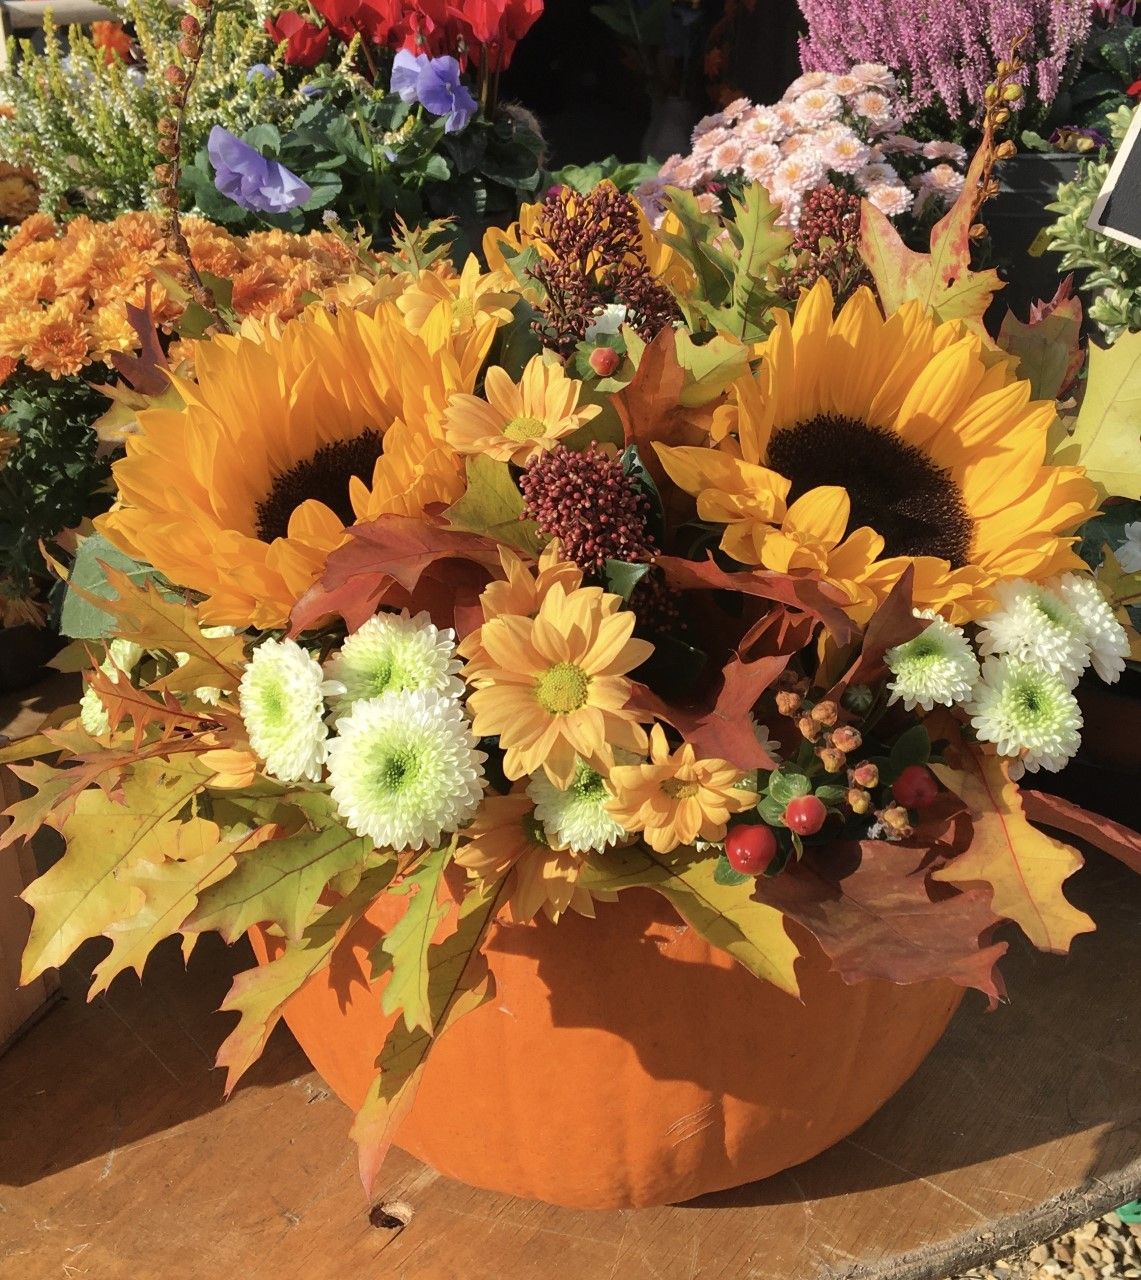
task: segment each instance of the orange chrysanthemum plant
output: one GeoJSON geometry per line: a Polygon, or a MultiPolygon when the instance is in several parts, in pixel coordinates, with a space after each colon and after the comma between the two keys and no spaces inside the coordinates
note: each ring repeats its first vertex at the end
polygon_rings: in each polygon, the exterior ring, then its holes
{"type": "MultiPolygon", "coordinates": [[[[94,977],[99,991],[169,934],[253,934],[264,964],[239,976],[225,1006],[241,1016],[219,1053],[233,1085],[281,1017],[301,1008],[333,971],[354,973],[386,1036],[355,1102],[362,1175],[369,1184],[440,1035],[493,996],[497,957],[543,957],[567,913],[615,921],[628,890],[660,894],[673,921],[793,999],[807,973],[975,988],[998,1001],[999,926],[1013,922],[1040,948],[1060,952],[1094,923],[1063,894],[1080,854],[1039,828],[1078,829],[1138,865],[1137,836],[1020,786],[1023,776],[1060,769],[1080,746],[1079,680],[1116,678],[1132,653],[1122,610],[1138,583],[1116,560],[1096,578],[1078,557],[1078,530],[1100,503],[1075,439],[1058,461],[1055,408],[980,329],[993,282],[969,271],[970,191],[933,234],[933,255],[914,255],[870,221],[865,254],[875,286],[838,305],[823,280],[786,308],[780,301],[788,244],[760,187],[726,215],[654,230],[612,187],[590,199],[558,193],[493,244],[496,266],[395,263],[295,316],[287,282],[236,332],[201,340],[163,394],[142,408],[113,474],[116,499],[73,577],[64,619],[90,655],[76,715],[0,757],[55,756],[18,770],[39,795],[15,807],[4,844],[51,825],[69,849],[25,894],[36,914],[23,972],[30,980],[95,934],[113,940],[94,977]]],[[[35,281],[61,271],[53,231],[17,242],[34,315],[73,305],[35,281]]],[[[121,274],[91,244],[68,268],[113,290],[121,274]]],[[[550,992],[556,1037],[577,1030],[560,990],[550,992]]],[[[75,359],[88,361],[97,344],[85,328],[75,359]]],[[[667,1039],[687,1040],[685,1006],[667,1039]]],[[[584,991],[606,965],[583,965],[584,991]]],[[[10,351],[28,332],[9,324],[10,351]]]]}

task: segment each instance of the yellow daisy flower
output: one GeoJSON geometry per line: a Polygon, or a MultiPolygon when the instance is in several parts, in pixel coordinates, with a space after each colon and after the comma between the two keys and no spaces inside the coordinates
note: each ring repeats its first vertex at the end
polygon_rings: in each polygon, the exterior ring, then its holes
{"type": "Polygon", "coordinates": [[[538,354],[529,361],[518,384],[513,382],[506,370],[495,365],[486,371],[483,397],[463,393],[452,398],[444,417],[444,429],[448,444],[460,453],[484,455],[522,465],[595,417],[602,411],[597,405],[577,406],[583,383],[568,377],[560,364],[547,362],[538,354]]]}

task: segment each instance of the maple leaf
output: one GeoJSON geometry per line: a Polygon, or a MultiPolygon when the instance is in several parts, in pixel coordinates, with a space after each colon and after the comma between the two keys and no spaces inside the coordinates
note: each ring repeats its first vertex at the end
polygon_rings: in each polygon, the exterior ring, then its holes
{"type": "Polygon", "coordinates": [[[432,1011],[430,1006],[428,957],[433,938],[447,911],[447,904],[439,901],[439,889],[454,848],[454,843],[429,852],[392,892],[412,894],[406,910],[399,920],[386,933],[379,947],[388,961],[373,965],[374,978],[381,967],[391,969],[391,975],[382,992],[381,1009],[388,1015],[400,1010],[409,1032],[419,1028],[430,1033],[432,1028],[432,1011]]]}
{"type": "Polygon", "coordinates": [[[1062,279],[1052,300],[1032,305],[1028,322],[1023,322],[1008,310],[1000,326],[998,345],[1017,359],[1017,375],[1030,382],[1032,399],[1059,400],[1077,376],[1085,359],[1080,339],[1083,316],[1081,300],[1073,294],[1073,274],[1062,279]]]}
{"type": "Polygon", "coordinates": [[[765,656],[750,663],[734,657],[723,669],[721,687],[712,706],[695,710],[669,705],[645,686],[635,685],[629,704],[640,711],[670,723],[693,746],[699,757],[723,759],[743,770],[776,768],[776,763],[758,740],[751,711],[755,703],[780,675],[787,665],[789,655],[765,656]]]}
{"type": "Polygon", "coordinates": [[[655,565],[661,569],[670,585],[679,590],[724,590],[781,603],[794,607],[821,621],[840,644],[848,644],[854,633],[854,627],[841,607],[842,596],[833,588],[814,577],[755,570],[727,572],[719,567],[711,556],[703,562],[668,556],[655,558],[655,565]]]}
{"type": "Polygon", "coordinates": [[[962,320],[974,331],[983,336],[982,318],[1002,281],[994,269],[974,273],[970,268],[971,247],[970,232],[977,189],[986,159],[985,149],[978,150],[968,170],[962,191],[949,212],[931,228],[928,253],[916,252],[907,247],[889,219],[865,198],[862,202],[860,253],[870,272],[885,313],[890,316],[907,301],[916,300],[931,310],[939,321],[962,320]]]}
{"type": "Polygon", "coordinates": [[[481,948],[507,890],[507,878],[486,890],[471,889],[460,905],[455,933],[430,947],[427,957],[428,981],[428,1025],[410,1029],[404,1019],[397,1019],[386,1038],[377,1060],[378,1075],[373,1079],[350,1132],[358,1147],[358,1170],[367,1195],[370,1191],[401,1119],[409,1110],[432,1043],[463,1015],[485,1003],[494,993],[494,981],[481,948]]]}
{"type": "Polygon", "coordinates": [[[484,582],[503,575],[496,542],[485,536],[430,524],[416,518],[389,514],[349,529],[350,539],[330,554],[320,581],[307,591],[292,611],[290,635],[295,635],[334,613],[344,618],[351,631],[373,614],[395,584],[408,593],[414,593],[424,572],[441,561],[463,561],[478,568],[484,582]]]}
{"type": "Polygon", "coordinates": [[[280,955],[254,969],[238,974],[220,1007],[222,1011],[239,1013],[239,1021],[217,1051],[216,1065],[227,1069],[225,1091],[228,1096],[244,1073],[257,1060],[291,997],[315,974],[327,967],[337,946],[377,896],[385,890],[395,872],[395,863],[391,862],[367,870],[353,890],[333,904],[308,926],[297,943],[288,943],[280,955]]]}
{"type": "Polygon", "coordinates": [[[1044,951],[1066,953],[1074,936],[1096,928],[1090,917],[1067,902],[1061,884],[1084,864],[1078,852],[1032,827],[1023,810],[1018,788],[1009,778],[1005,761],[964,743],[961,768],[934,764],[930,766],[947,788],[963,800],[971,814],[973,836],[970,846],[932,874],[936,880],[962,886],[986,885],[990,887],[992,911],[1017,923],[1035,946],[1044,951]]]}
{"type": "Polygon", "coordinates": [[[508,544],[532,556],[537,556],[542,546],[542,538],[534,521],[524,520],[525,502],[512,477],[508,464],[484,455],[471,455],[466,460],[467,487],[460,499],[445,511],[444,517],[452,528],[489,536],[498,542],[508,544]]]}
{"type": "Polygon", "coordinates": [[[1024,811],[1030,822],[1065,832],[1117,858],[1134,871],[1141,873],[1141,834],[1115,821],[1090,812],[1062,797],[1037,791],[1023,790],[1021,796],[1024,811]]]}
{"type": "Polygon", "coordinates": [[[229,943],[236,941],[253,925],[269,921],[279,926],[290,940],[300,938],[320,896],[332,879],[352,868],[362,868],[374,845],[370,839],[355,835],[334,819],[328,797],[313,795],[314,811],[309,814],[311,822],[298,831],[263,843],[243,855],[230,875],[203,890],[197,905],[185,923],[188,929],[200,932],[215,930],[229,943]]]}
{"type": "Polygon", "coordinates": [[[751,883],[721,884],[715,877],[717,859],[695,855],[693,849],[681,848],[666,854],[641,846],[608,850],[604,856],[589,855],[578,883],[594,892],[611,892],[632,887],[649,887],[668,899],[681,916],[712,944],[729,954],[752,973],[796,997],[799,989],[794,967],[799,951],[785,930],[781,912],[751,898],[751,883]]]}
{"type": "Polygon", "coordinates": [[[977,988],[995,1002],[1003,992],[994,965],[1007,949],[1007,944],[980,941],[1000,920],[988,905],[986,892],[977,890],[935,896],[925,874],[932,850],[870,840],[807,850],[804,859],[775,877],[758,877],[753,890],[756,899],[777,909],[809,930],[832,962],[833,968],[847,984],[874,978],[902,984],[946,978],[960,986],[977,988]]]}
{"type": "Polygon", "coordinates": [[[1111,347],[1103,348],[1091,343],[1084,396],[1072,434],[1055,447],[1051,461],[1055,464],[1080,465],[1105,494],[1135,499],[1141,489],[1141,331],[1123,333],[1111,347]]]}
{"type": "Polygon", "coordinates": [[[221,836],[214,846],[187,860],[170,860],[156,864],[147,862],[133,866],[120,878],[139,891],[143,899],[142,906],[127,919],[113,922],[103,933],[112,941],[112,950],[95,967],[87,1000],[107,989],[114,977],[130,967],[141,977],[147,957],[160,941],[182,930],[202,891],[231,872],[237,864],[237,859],[272,835],[275,827],[266,826],[247,832],[238,832],[221,836]]]}
{"type": "Polygon", "coordinates": [[[155,863],[167,858],[189,860],[201,856],[218,842],[218,826],[197,816],[181,821],[178,815],[205,784],[206,773],[190,758],[179,761],[141,761],[122,782],[122,804],[116,803],[99,789],[86,790],[76,797],[74,810],[68,817],[52,819],[68,845],[62,858],[23,891],[22,897],[34,908],[34,919],[23,959],[21,982],[25,985],[47,969],[61,965],[83,941],[104,933],[114,922],[128,918],[144,904],[140,890],[130,882],[127,873],[141,862],[155,863]]]}

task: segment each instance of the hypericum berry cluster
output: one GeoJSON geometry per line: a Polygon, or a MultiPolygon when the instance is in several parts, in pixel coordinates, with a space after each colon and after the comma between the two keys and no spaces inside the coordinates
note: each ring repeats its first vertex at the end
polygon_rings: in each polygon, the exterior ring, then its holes
{"type": "Polygon", "coordinates": [[[612,303],[626,307],[626,322],[647,342],[681,317],[671,293],[652,275],[642,247],[642,225],[635,200],[605,182],[584,196],[558,189],[546,196],[538,238],[550,251],[531,272],[546,293],[541,316],[533,326],[543,344],[566,358],[576,350],[601,309],[612,303]]]}
{"type": "Polygon", "coordinates": [[[805,196],[803,211],[793,239],[792,250],[796,257],[796,266],[781,280],[781,295],[794,301],[803,289],[809,288],[821,277],[828,279],[838,303],[871,279],[859,251],[861,216],[861,200],[856,194],[826,183],[805,196]]]}
{"type": "Polygon", "coordinates": [[[544,534],[560,540],[565,555],[585,570],[600,571],[608,559],[635,562],[648,560],[658,551],[647,527],[652,508],[650,501],[625,472],[619,458],[608,456],[592,442],[584,453],[559,445],[530,461],[519,480],[525,503],[524,517],[534,520],[544,534]]]}
{"type": "Polygon", "coordinates": [[[686,630],[685,620],[680,607],[681,594],[669,585],[660,569],[653,568],[636,584],[629,598],[629,606],[639,619],[634,634],[647,639],[667,635],[678,635],[686,630]]]}

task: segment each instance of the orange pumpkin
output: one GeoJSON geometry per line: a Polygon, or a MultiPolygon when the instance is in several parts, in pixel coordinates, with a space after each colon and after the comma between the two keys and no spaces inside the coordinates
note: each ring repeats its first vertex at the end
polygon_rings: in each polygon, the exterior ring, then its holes
{"type": "MultiPolygon", "coordinates": [[[[557,924],[497,925],[485,949],[497,983],[495,998],[458,1021],[433,1047],[413,1107],[398,1131],[397,1145],[446,1175],[477,1186],[576,1208],[610,1209],[670,1203],[755,1180],[807,1160],[855,1130],[905,1082],[938,1040],[963,993],[948,982],[899,987],[885,982],[842,983],[813,939],[798,929],[800,1002],[757,978],[684,925],[661,898],[647,890],[626,890],[615,904],[600,904],[596,921],[570,914],[557,924]]],[[[314,1065],[338,1096],[354,1109],[362,1102],[389,1020],[380,1012],[379,987],[369,988],[365,955],[397,910],[383,899],[349,936],[332,970],[316,975],[289,1003],[284,1018],[314,1065]]],[[[254,945],[262,961],[281,945],[255,932],[254,945]]]]}

